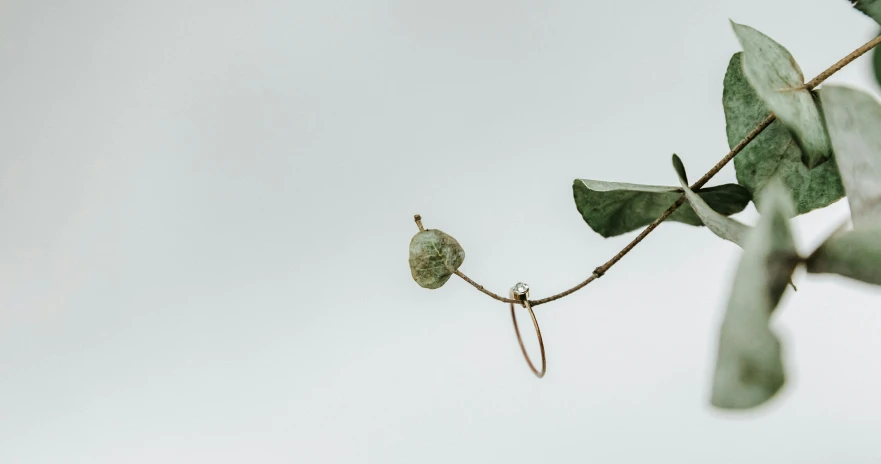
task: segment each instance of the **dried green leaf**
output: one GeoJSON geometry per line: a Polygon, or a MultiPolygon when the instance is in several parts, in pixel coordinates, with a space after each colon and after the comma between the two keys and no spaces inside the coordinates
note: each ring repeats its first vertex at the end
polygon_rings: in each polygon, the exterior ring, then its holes
{"type": "Polygon", "coordinates": [[[807,271],[811,273],[832,273],[864,282],[881,286],[881,223],[876,222],[859,229],[855,229],[836,233],[828,239],[807,259],[806,264],[807,271]]]}
{"type": "MultiPolygon", "coordinates": [[[[616,236],[647,225],[656,219],[668,208],[679,199],[683,192],[680,188],[672,187],[608,182],[585,179],[576,179],[573,184],[574,199],[578,210],[587,224],[595,231],[604,237],[616,236]]],[[[697,192],[709,205],[721,214],[728,215],[742,211],[751,200],[751,196],[745,188],[735,184],[724,185],[702,189],[697,192]]],[[[690,208],[679,208],[667,219],[695,226],[704,225],[690,208]]]]}
{"type": "Polygon", "coordinates": [[[769,326],[771,315],[782,296],[798,261],[798,257],[788,221],[792,214],[792,206],[789,194],[780,182],[772,181],[763,193],[760,219],[756,227],[747,234],[743,253],[735,277],[725,316],[721,328],[711,399],[713,406],[728,409],[746,409],[760,405],[774,396],[785,382],[780,342],[769,326]]]}
{"type": "Polygon", "coordinates": [[[743,72],[748,81],[768,108],[792,131],[802,151],[802,162],[809,168],[813,168],[825,162],[831,157],[832,149],[820,112],[810,91],[804,87],[804,75],[795,60],[785,48],[764,34],[750,27],[732,22],[732,26],[744,50],[742,60],[743,72]]]}
{"type": "Polygon", "coordinates": [[[854,227],[858,229],[864,225],[876,222],[881,216],[881,106],[873,95],[847,87],[826,85],[820,93],[826,121],[835,151],[839,169],[850,206],[854,227]]]}
{"type": "Polygon", "coordinates": [[[464,260],[465,254],[463,249],[453,237],[439,230],[433,229],[427,229],[416,234],[410,242],[409,251],[409,263],[412,277],[421,287],[431,289],[439,288],[445,284],[453,273],[460,267],[464,260]]]}
{"type": "MultiPolygon", "coordinates": [[[[756,192],[761,191],[772,177],[778,177],[792,194],[797,214],[803,214],[816,209],[826,207],[844,196],[844,191],[834,157],[827,162],[810,170],[801,162],[802,152],[789,130],[779,121],[774,121],[739,153],[734,159],[738,183],[746,188],[755,196],[756,192]]],[[[742,53],[735,53],[730,60],[724,81],[723,104],[726,120],[726,129],[729,145],[732,149],[751,132],[768,116],[769,112],[743,74],[741,62],[742,53]]],[[[762,199],[755,198],[758,207],[762,199]]]]}
{"type": "Polygon", "coordinates": [[[711,208],[707,204],[702,198],[690,189],[685,176],[685,171],[683,163],[678,156],[674,154],[673,159],[674,168],[677,172],[681,186],[685,193],[691,207],[697,215],[708,228],[719,237],[732,242],[743,247],[745,238],[749,231],[750,227],[735,220],[720,214],[711,208]]]}

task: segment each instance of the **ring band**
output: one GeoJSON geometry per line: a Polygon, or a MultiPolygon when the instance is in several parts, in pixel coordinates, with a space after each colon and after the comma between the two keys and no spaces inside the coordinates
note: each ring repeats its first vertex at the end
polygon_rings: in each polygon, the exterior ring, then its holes
{"type": "Polygon", "coordinates": [[[541,370],[536,369],[531,360],[525,348],[519,329],[514,310],[514,303],[510,303],[510,311],[517,339],[523,355],[531,370],[538,378],[542,378],[545,374],[546,370],[546,359],[542,336],[538,323],[532,308],[528,300],[528,285],[519,283],[512,288],[510,293],[512,298],[520,301],[521,305],[529,311],[537,337],[539,344],[541,356],[541,370]]]}

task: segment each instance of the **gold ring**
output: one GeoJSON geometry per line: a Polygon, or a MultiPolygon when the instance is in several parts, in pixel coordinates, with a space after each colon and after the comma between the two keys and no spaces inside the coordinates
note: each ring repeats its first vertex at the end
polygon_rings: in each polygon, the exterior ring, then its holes
{"type": "Polygon", "coordinates": [[[528,300],[529,292],[529,286],[521,282],[511,288],[510,294],[512,298],[517,300],[528,310],[532,320],[538,340],[541,354],[541,369],[540,371],[535,368],[528,355],[521,336],[514,311],[514,303],[510,303],[510,310],[512,319],[519,344],[524,357],[533,373],[539,378],[544,377],[546,370],[546,359],[542,336],[539,326],[532,308],[528,300]]]}

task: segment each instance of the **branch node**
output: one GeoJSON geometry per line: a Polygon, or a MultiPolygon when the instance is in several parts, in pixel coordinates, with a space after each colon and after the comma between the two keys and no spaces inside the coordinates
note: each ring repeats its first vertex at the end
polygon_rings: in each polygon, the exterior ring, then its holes
{"type": "Polygon", "coordinates": [[[604,266],[598,266],[600,267],[595,268],[593,272],[593,276],[594,275],[598,278],[603,277],[606,271],[603,267],[604,266]]]}

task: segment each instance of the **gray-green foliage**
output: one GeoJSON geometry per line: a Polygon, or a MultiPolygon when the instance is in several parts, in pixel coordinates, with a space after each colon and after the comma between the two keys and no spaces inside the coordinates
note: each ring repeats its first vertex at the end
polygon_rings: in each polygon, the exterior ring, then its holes
{"type": "Polygon", "coordinates": [[[881,286],[881,224],[870,224],[862,228],[839,232],[829,238],[807,259],[806,264],[807,271],[811,273],[832,273],[864,282],[881,286]]]}
{"type": "MultiPolygon", "coordinates": [[[[573,193],[576,206],[586,223],[596,232],[605,237],[616,236],[645,226],[656,219],[682,196],[682,189],[675,187],[631,184],[582,179],[576,179],[573,184],[573,193]]],[[[715,210],[724,215],[734,214],[743,210],[751,199],[750,193],[744,188],[736,184],[727,184],[699,190],[698,195],[715,210]]],[[[667,219],[695,226],[704,225],[699,217],[689,208],[679,208],[667,219]]]]}
{"type": "MultiPolygon", "coordinates": [[[[881,0],[850,0],[854,7],[874,19],[877,23],[881,24],[881,0]]],[[[876,80],[881,87],[881,53],[877,47],[872,52],[873,69],[876,80]]]]}
{"type": "Polygon", "coordinates": [[[706,226],[714,233],[721,238],[728,240],[742,247],[744,246],[746,236],[750,228],[744,224],[738,221],[720,214],[711,208],[707,204],[701,197],[691,190],[687,182],[686,172],[683,164],[680,158],[674,154],[672,159],[675,171],[676,171],[682,188],[692,209],[706,226]]]}
{"type": "Polygon", "coordinates": [[[853,4],[855,8],[864,13],[868,16],[874,19],[876,22],[881,23],[881,0],[848,0],[853,4]]]}
{"type": "Polygon", "coordinates": [[[849,204],[855,229],[881,217],[881,106],[875,97],[867,93],[846,87],[826,85],[821,93],[826,119],[849,204]]]}
{"type": "MultiPolygon", "coordinates": [[[[849,0],[857,10],[861,11],[876,21],[877,23],[881,24],[881,0],[849,0]]],[[[876,47],[872,52],[873,69],[875,78],[879,86],[881,86],[881,51],[876,47]]]]}
{"type": "MultiPolygon", "coordinates": [[[[772,177],[777,176],[790,192],[795,203],[795,213],[801,214],[830,205],[845,195],[834,157],[811,170],[802,161],[802,151],[785,125],[779,119],[765,129],[733,159],[738,183],[754,194],[763,188],[772,177]]],[[[741,62],[742,52],[732,55],[724,80],[723,103],[729,147],[733,148],[751,132],[768,116],[769,111],[744,76],[741,62]]],[[[761,199],[756,199],[757,206],[761,199]]]]}
{"type": "Polygon", "coordinates": [[[720,408],[733,409],[751,408],[763,403],[775,395],[785,382],[780,342],[769,326],[771,315],[783,294],[798,261],[798,257],[788,222],[793,213],[790,195],[779,182],[772,181],[762,193],[761,217],[756,227],[747,234],[743,253],[735,277],[721,329],[710,403],[720,408]]]}
{"type": "Polygon", "coordinates": [[[412,238],[409,249],[409,263],[412,277],[421,287],[431,289],[439,288],[445,284],[453,273],[460,267],[464,260],[465,254],[463,249],[453,237],[439,230],[433,229],[428,229],[419,232],[412,238]]]}
{"type": "MultiPolygon", "coordinates": [[[[684,194],[690,206],[678,208],[668,219],[692,225],[706,225],[713,233],[743,248],[720,330],[710,403],[727,410],[753,408],[773,398],[786,382],[781,343],[770,327],[771,317],[783,295],[796,267],[803,262],[810,273],[830,273],[881,286],[881,103],[871,94],[831,84],[812,92],[804,86],[804,76],[789,51],[751,27],[731,23],[745,51],[732,56],[724,80],[723,100],[728,144],[733,149],[773,111],[777,118],[733,158],[738,183],[691,191],[685,167],[677,155],[672,159],[680,187],[645,185],[578,179],[573,182],[574,203],[587,224],[601,236],[610,237],[632,231],[655,221],[684,194]],[[853,229],[836,231],[806,259],[798,255],[788,221],[793,216],[828,206],[846,194],[851,208],[853,229]],[[726,216],[742,211],[753,198],[761,216],[754,228],[726,216]]],[[[456,240],[436,229],[417,232],[410,244],[410,265],[413,279],[424,288],[440,288],[464,261],[464,252],[456,240]]],[[[881,23],[881,0],[858,0],[854,6],[881,23]]],[[[881,53],[874,51],[875,74],[881,86],[881,53]]]]}
{"type": "Polygon", "coordinates": [[[813,273],[833,273],[872,284],[881,285],[881,105],[874,96],[851,88],[839,86],[825,86],[821,94],[828,128],[838,159],[851,210],[853,230],[836,232],[821,245],[807,260],[807,271],[813,273]]]}
{"type": "Polygon", "coordinates": [[[878,83],[879,87],[881,87],[881,53],[877,47],[872,52],[873,69],[873,73],[875,77],[876,82],[878,83]]]}
{"type": "Polygon", "coordinates": [[[832,149],[821,115],[811,92],[804,87],[805,82],[803,74],[796,61],[786,49],[766,35],[750,27],[732,22],[732,26],[743,48],[741,61],[743,74],[762,101],[793,134],[802,151],[802,161],[809,168],[813,168],[827,161],[831,155],[832,149]]]}
{"type": "MultiPolygon", "coordinates": [[[[848,0],[853,4],[856,9],[861,11],[873,19],[878,23],[881,24],[881,0],[848,0]]],[[[875,77],[880,87],[881,85],[881,53],[878,48],[877,48],[872,51],[873,68],[875,77]]]]}

